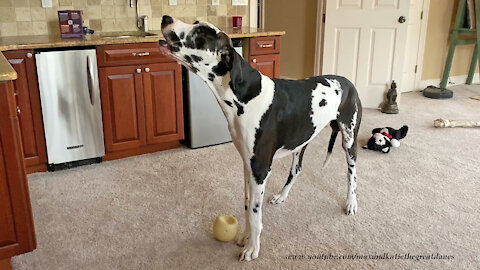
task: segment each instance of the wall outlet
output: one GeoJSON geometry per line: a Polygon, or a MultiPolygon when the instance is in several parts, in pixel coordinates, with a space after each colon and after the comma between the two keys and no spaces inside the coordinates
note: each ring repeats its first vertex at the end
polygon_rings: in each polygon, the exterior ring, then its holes
{"type": "Polygon", "coordinates": [[[232,5],[235,6],[248,6],[248,0],[232,0],[232,5]]]}
{"type": "Polygon", "coordinates": [[[52,8],[52,0],[42,0],[42,7],[45,8],[52,8]]]}
{"type": "Polygon", "coordinates": [[[218,6],[219,4],[219,0],[212,0],[212,6],[218,6]]]}
{"type": "Polygon", "coordinates": [[[169,5],[172,6],[176,6],[177,4],[177,0],[169,0],[169,5]]]}

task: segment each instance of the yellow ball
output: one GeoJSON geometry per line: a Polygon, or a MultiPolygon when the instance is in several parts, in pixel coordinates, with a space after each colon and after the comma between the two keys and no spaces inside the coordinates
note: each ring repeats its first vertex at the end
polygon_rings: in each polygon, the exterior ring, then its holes
{"type": "Polygon", "coordinates": [[[230,215],[220,215],[222,216],[217,217],[213,225],[213,232],[216,239],[220,241],[226,242],[234,240],[239,230],[239,227],[238,222],[236,218],[230,215]]]}

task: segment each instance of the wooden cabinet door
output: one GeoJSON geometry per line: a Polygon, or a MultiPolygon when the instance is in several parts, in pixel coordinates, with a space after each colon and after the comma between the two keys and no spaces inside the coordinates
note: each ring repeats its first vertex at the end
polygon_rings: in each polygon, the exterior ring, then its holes
{"type": "Polygon", "coordinates": [[[15,232],[15,227],[13,215],[13,211],[11,203],[10,192],[8,185],[5,164],[4,152],[3,150],[2,143],[0,140],[0,247],[15,244],[17,240],[15,232]]]}
{"type": "Polygon", "coordinates": [[[99,76],[103,121],[105,148],[107,153],[118,151],[138,148],[146,143],[145,130],[144,104],[142,82],[141,66],[125,66],[121,67],[108,67],[99,69],[99,76]]]}
{"type": "Polygon", "coordinates": [[[13,86],[13,82],[0,82],[0,260],[30,251],[36,248],[36,243],[27,179],[23,159],[22,146],[19,122],[17,115],[13,86]]]}
{"type": "Polygon", "coordinates": [[[271,78],[279,78],[280,74],[280,55],[278,54],[273,54],[269,55],[260,55],[250,56],[250,65],[259,71],[263,74],[271,78]]]}
{"type": "Polygon", "coordinates": [[[19,117],[24,157],[24,161],[28,172],[32,172],[41,171],[46,169],[47,158],[42,115],[35,62],[32,50],[20,50],[18,51],[12,51],[4,52],[4,54],[18,75],[17,80],[13,81],[15,92],[17,105],[19,109],[19,117]]]}
{"type": "Polygon", "coordinates": [[[183,139],[184,138],[183,125],[183,114],[181,72],[181,66],[173,62],[171,63],[152,64],[143,66],[143,80],[144,86],[145,108],[146,121],[147,143],[152,144],[183,139]]]}

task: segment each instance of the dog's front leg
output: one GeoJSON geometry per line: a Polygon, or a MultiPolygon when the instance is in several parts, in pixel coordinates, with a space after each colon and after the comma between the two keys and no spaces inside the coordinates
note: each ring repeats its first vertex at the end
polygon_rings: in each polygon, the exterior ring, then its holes
{"type": "Polygon", "coordinates": [[[244,196],[245,218],[245,228],[243,232],[238,234],[236,238],[236,244],[243,247],[247,244],[250,233],[250,228],[249,215],[250,211],[248,211],[249,207],[249,197],[250,191],[249,182],[250,184],[251,171],[249,163],[245,162],[244,163],[244,196]]]}
{"type": "Polygon", "coordinates": [[[250,234],[246,245],[244,249],[240,255],[240,260],[243,261],[243,260],[248,261],[258,258],[260,249],[260,237],[263,226],[262,223],[262,209],[265,187],[266,181],[271,170],[267,169],[265,173],[250,173],[249,186],[249,192],[250,198],[247,210],[249,218],[250,230],[250,234]]]}

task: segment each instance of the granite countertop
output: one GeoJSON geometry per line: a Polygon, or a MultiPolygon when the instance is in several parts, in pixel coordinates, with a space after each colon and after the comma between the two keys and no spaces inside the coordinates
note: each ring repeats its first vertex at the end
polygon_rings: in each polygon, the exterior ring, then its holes
{"type": "MultiPolygon", "coordinates": [[[[138,43],[147,42],[157,42],[164,39],[160,31],[149,31],[149,33],[154,35],[142,36],[137,35],[128,37],[118,37],[121,36],[131,35],[132,33],[121,32],[87,35],[85,39],[62,39],[58,36],[50,36],[49,35],[37,36],[0,37],[0,51],[27,49],[34,49],[77,46],[88,46],[114,44],[138,43]]],[[[225,33],[231,38],[246,38],[264,36],[269,36],[284,35],[285,31],[273,31],[257,28],[248,28],[236,29],[231,28],[225,29],[225,33]]],[[[2,54],[0,52],[0,81],[11,80],[15,80],[17,77],[16,73],[2,54]]]]}
{"type": "MultiPolygon", "coordinates": [[[[88,35],[83,39],[74,38],[72,39],[62,39],[58,36],[51,36],[47,35],[33,36],[4,37],[0,37],[0,51],[26,49],[34,49],[77,46],[82,46],[129,43],[154,42],[164,39],[160,31],[149,31],[149,33],[154,35],[143,36],[138,35],[136,36],[119,38],[115,36],[123,36],[132,34],[132,32],[124,32],[104,33],[88,35]]],[[[256,28],[249,28],[235,29],[231,28],[224,31],[230,38],[245,38],[263,36],[285,35],[285,31],[273,31],[256,28]]]]}

